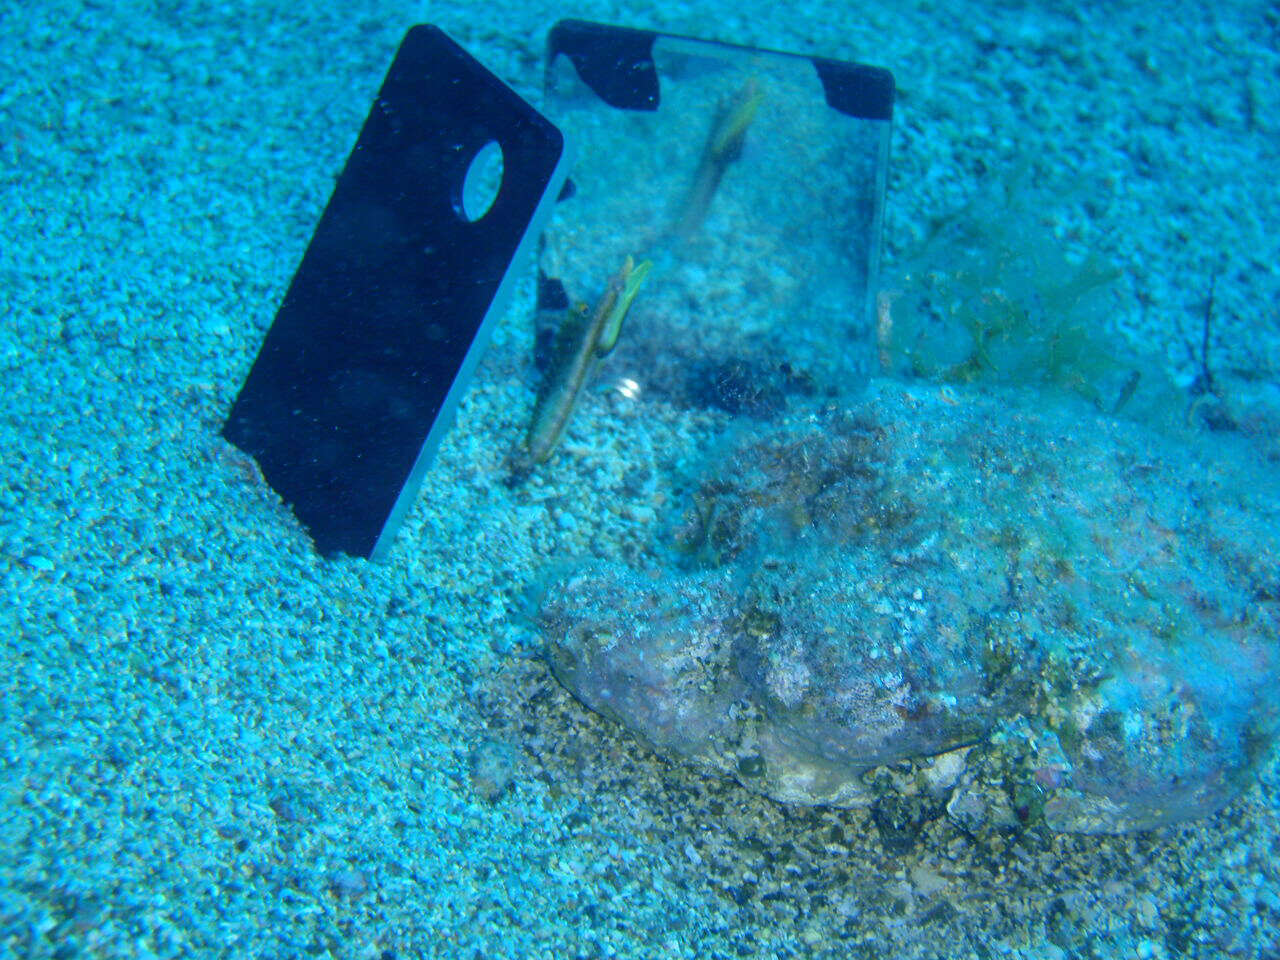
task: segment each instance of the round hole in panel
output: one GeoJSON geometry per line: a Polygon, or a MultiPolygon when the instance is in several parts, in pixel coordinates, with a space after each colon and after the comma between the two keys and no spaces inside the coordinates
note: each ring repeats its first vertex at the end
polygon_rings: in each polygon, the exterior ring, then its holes
{"type": "Polygon", "coordinates": [[[473,223],[487,214],[497,196],[501,186],[504,170],[504,161],[502,149],[496,141],[489,141],[477,151],[468,168],[464,178],[458,212],[464,219],[473,223]]]}

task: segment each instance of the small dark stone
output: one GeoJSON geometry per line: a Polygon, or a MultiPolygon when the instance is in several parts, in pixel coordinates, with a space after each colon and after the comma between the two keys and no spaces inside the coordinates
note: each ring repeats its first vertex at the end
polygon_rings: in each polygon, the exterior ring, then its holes
{"type": "Polygon", "coordinates": [[[1168,932],[1165,942],[1168,947],[1175,956],[1187,953],[1193,941],[1196,930],[1196,924],[1182,917],[1175,917],[1167,920],[1168,932]]]}
{"type": "Polygon", "coordinates": [[[783,843],[772,849],[768,858],[773,863],[785,865],[794,861],[796,852],[794,845],[787,843],[783,843]]]}
{"type": "Polygon", "coordinates": [[[287,822],[296,823],[310,822],[319,818],[319,812],[314,801],[296,788],[285,788],[274,794],[267,803],[279,819],[287,822]]]}
{"type": "Polygon", "coordinates": [[[909,852],[915,847],[925,820],[923,805],[917,798],[892,795],[886,795],[877,799],[872,806],[872,818],[887,852],[901,854],[909,852]]]}
{"type": "Polygon", "coordinates": [[[763,776],[765,769],[765,761],[763,757],[758,755],[738,758],[737,767],[740,774],[747,777],[757,778],[763,776]]]}
{"type": "Polygon", "coordinates": [[[1045,918],[1046,939],[1065,950],[1069,950],[1075,945],[1076,936],[1070,912],[1063,899],[1059,896],[1050,905],[1045,918]]]}
{"type": "Polygon", "coordinates": [[[955,920],[958,916],[958,910],[948,901],[942,900],[928,910],[921,919],[922,924],[930,924],[947,923],[955,920]]]}
{"type": "Polygon", "coordinates": [[[106,746],[104,753],[104,759],[112,766],[118,769],[122,768],[130,762],[131,752],[126,743],[119,741],[110,741],[106,746]]]}
{"type": "Polygon", "coordinates": [[[269,802],[269,806],[279,819],[291,822],[299,822],[302,818],[301,813],[287,796],[275,796],[269,802]]]}

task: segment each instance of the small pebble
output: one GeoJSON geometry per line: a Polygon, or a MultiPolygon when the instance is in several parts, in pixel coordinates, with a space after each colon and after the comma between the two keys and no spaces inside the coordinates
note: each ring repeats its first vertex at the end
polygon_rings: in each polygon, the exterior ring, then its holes
{"type": "Polygon", "coordinates": [[[483,741],[474,748],[469,757],[469,772],[472,788],[484,802],[493,802],[508,790],[514,782],[518,758],[515,748],[504,742],[490,739],[483,741]]]}
{"type": "Polygon", "coordinates": [[[368,880],[362,872],[353,868],[343,868],[331,875],[329,888],[335,895],[350,899],[363,895],[368,890],[368,880]]]}

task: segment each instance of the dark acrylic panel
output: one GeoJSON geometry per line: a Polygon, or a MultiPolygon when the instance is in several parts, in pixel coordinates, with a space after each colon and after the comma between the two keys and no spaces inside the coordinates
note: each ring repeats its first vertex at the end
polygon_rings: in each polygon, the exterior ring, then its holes
{"type": "Polygon", "coordinates": [[[407,33],[224,428],[224,436],[257,459],[268,482],[291,506],[322,552],[343,551],[364,557],[384,553],[448,423],[502,301],[510,266],[527,248],[537,221],[563,181],[563,139],[557,129],[435,27],[418,25],[407,33]],[[504,159],[501,185],[488,212],[472,222],[462,212],[462,186],[472,159],[489,142],[498,142],[504,159]]]}

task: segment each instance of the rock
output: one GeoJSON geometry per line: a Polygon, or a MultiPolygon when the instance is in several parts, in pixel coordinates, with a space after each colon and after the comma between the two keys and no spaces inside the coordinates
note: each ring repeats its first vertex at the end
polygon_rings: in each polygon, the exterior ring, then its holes
{"type": "Polygon", "coordinates": [[[369,886],[367,877],[360,871],[354,868],[347,867],[338,870],[331,875],[329,882],[329,889],[337,896],[348,899],[354,899],[364,895],[367,891],[369,886]]]}
{"type": "Polygon", "coordinates": [[[919,796],[908,797],[886,794],[872,803],[871,810],[872,820],[880,836],[885,850],[900,855],[909,853],[914,849],[925,823],[932,818],[932,812],[919,796]]]}
{"type": "Polygon", "coordinates": [[[553,584],[542,601],[541,624],[554,674],[585,704],[628,727],[665,755],[682,758],[784,802],[862,806],[902,814],[872,769],[906,761],[913,772],[889,793],[929,792],[969,829],[1015,829],[1042,822],[1054,830],[1095,832],[1141,829],[1211,812],[1235,795],[1272,739],[1278,714],[1266,688],[1276,680],[1280,621],[1280,507],[1246,465],[1215,460],[1215,452],[1066,402],[1051,407],[1026,393],[926,389],[883,380],[847,412],[794,414],[783,424],[743,431],[706,476],[649,569],[588,565],[553,584]]]}
{"type": "Polygon", "coordinates": [[[474,791],[484,802],[493,802],[503,795],[514,783],[518,764],[518,756],[514,746],[502,741],[487,738],[475,746],[469,754],[468,763],[469,778],[474,791]]]}

